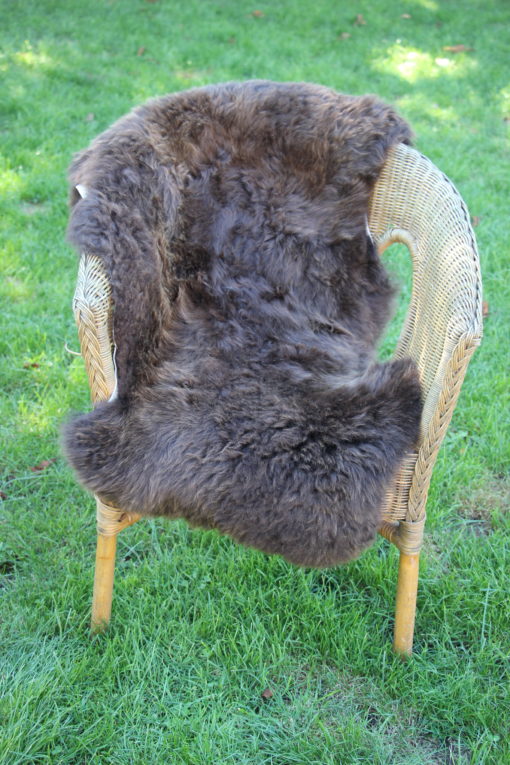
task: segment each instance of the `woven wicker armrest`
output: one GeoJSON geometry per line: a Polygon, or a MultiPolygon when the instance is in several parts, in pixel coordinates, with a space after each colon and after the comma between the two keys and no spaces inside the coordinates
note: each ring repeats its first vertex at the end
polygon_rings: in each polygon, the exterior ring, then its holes
{"type": "Polygon", "coordinates": [[[99,257],[85,253],[80,259],[76,286],[73,302],[73,310],[78,329],[80,344],[88,376],[92,401],[95,403],[109,399],[115,391],[116,383],[111,326],[111,287],[103,265],[99,257]]]}
{"type": "MultiPolygon", "coordinates": [[[[94,255],[84,254],[80,259],[77,281],[73,302],[73,310],[78,329],[81,350],[88,376],[92,400],[95,404],[110,399],[116,393],[116,377],[112,336],[112,314],[111,287],[105,270],[100,258],[94,255]]],[[[96,514],[98,531],[105,536],[114,535],[140,518],[138,514],[128,513],[104,503],[96,496],[97,510],[96,514]]]]}
{"type": "Polygon", "coordinates": [[[399,242],[408,246],[412,260],[413,272],[412,295],[407,315],[395,353],[396,357],[411,356],[418,363],[424,394],[424,404],[419,449],[405,460],[388,497],[381,532],[406,553],[418,552],[421,545],[427,495],[433,466],[453,412],[470,357],[480,341],[482,332],[481,299],[481,282],[477,249],[467,210],[455,187],[429,160],[410,147],[399,145],[391,153],[375,186],[371,202],[369,226],[381,253],[392,243],[399,242]]]}

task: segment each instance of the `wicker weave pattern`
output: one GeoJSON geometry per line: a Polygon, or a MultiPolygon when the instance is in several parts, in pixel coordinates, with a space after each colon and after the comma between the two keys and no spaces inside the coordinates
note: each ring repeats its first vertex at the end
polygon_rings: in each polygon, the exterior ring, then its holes
{"type": "MultiPolygon", "coordinates": [[[[85,254],[80,259],[76,288],[73,303],[73,309],[77,325],[81,349],[88,375],[92,401],[95,404],[109,399],[116,389],[116,378],[113,354],[111,311],[111,289],[107,275],[101,262],[97,256],[85,254]]],[[[105,504],[96,496],[96,515],[98,532],[106,536],[114,535],[140,518],[138,514],[128,513],[105,504]]]]}
{"type": "MultiPolygon", "coordinates": [[[[405,459],[387,497],[381,533],[406,553],[416,553],[420,550],[425,520],[425,505],[434,462],[454,409],[469,360],[481,337],[481,284],[476,244],[464,203],[450,181],[427,159],[411,148],[401,145],[391,152],[372,195],[369,226],[381,253],[394,241],[408,245],[413,263],[413,287],[409,308],[395,356],[413,356],[419,366],[425,398],[419,449],[405,459]]],[[[116,387],[111,330],[111,290],[100,259],[90,253],[81,257],[74,307],[81,345],[94,402],[108,399],[116,387]]],[[[106,506],[98,500],[98,531],[104,535],[114,535],[140,517],[106,506]]]]}
{"type": "Polygon", "coordinates": [[[92,401],[95,403],[109,399],[116,386],[116,379],[112,353],[113,349],[111,337],[111,287],[101,262],[97,256],[84,254],[80,260],[76,288],[73,301],[73,310],[78,329],[80,344],[89,380],[92,401]]]}
{"type": "Polygon", "coordinates": [[[408,312],[395,354],[399,357],[410,355],[418,364],[425,396],[419,452],[405,461],[388,497],[381,533],[405,552],[419,552],[423,531],[426,500],[433,467],[453,412],[470,358],[481,338],[482,330],[481,297],[481,281],[477,249],[467,210],[455,187],[430,161],[409,147],[401,145],[393,150],[374,189],[371,204],[369,226],[381,253],[392,243],[401,242],[409,248],[413,266],[413,288],[408,312]]]}

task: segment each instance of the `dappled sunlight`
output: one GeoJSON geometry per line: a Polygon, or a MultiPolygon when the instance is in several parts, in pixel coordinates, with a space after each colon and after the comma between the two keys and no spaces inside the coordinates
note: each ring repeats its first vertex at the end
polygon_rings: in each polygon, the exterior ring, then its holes
{"type": "Polygon", "coordinates": [[[506,120],[510,119],[510,83],[506,87],[501,88],[497,96],[498,103],[499,103],[502,115],[506,120]]]}
{"type": "Polygon", "coordinates": [[[17,302],[28,299],[33,297],[33,290],[27,283],[27,282],[15,277],[6,277],[0,287],[0,297],[4,297],[12,302],[17,302]]]}
{"type": "Polygon", "coordinates": [[[6,169],[0,168],[0,194],[5,194],[14,192],[19,193],[24,187],[24,182],[19,173],[11,169],[5,168],[6,169]]]}
{"type": "Polygon", "coordinates": [[[29,41],[25,40],[19,50],[12,50],[0,60],[0,70],[4,76],[4,93],[8,107],[16,113],[25,113],[28,119],[31,104],[35,96],[34,85],[44,83],[47,77],[58,71],[61,64],[56,58],[47,51],[45,44],[39,43],[33,46],[29,41]]]}
{"type": "Polygon", "coordinates": [[[436,0],[411,0],[412,5],[418,6],[431,11],[438,11],[440,6],[438,1],[437,3],[436,0]]]}
{"type": "Polygon", "coordinates": [[[25,183],[18,168],[14,170],[11,166],[12,162],[7,151],[5,153],[0,155],[0,193],[4,198],[8,194],[18,194],[23,190],[25,183]]]}
{"type": "Polygon", "coordinates": [[[372,64],[373,68],[380,73],[396,75],[409,83],[414,83],[421,79],[434,79],[445,75],[464,75],[476,65],[472,58],[467,56],[457,57],[449,57],[445,55],[436,57],[429,53],[416,48],[403,45],[399,41],[388,47],[384,54],[373,59],[372,64]]]}
{"type": "Polygon", "coordinates": [[[23,45],[23,49],[14,53],[12,58],[15,63],[28,69],[32,69],[47,68],[54,65],[53,59],[49,56],[47,52],[43,50],[34,50],[30,42],[26,40],[23,45]]]}
{"type": "Polygon", "coordinates": [[[41,435],[49,431],[53,431],[55,426],[55,414],[50,405],[51,400],[47,398],[34,397],[32,393],[30,399],[21,398],[18,402],[18,414],[16,428],[18,432],[30,433],[34,435],[41,435]]]}
{"type": "Polygon", "coordinates": [[[34,369],[29,362],[26,369],[20,361],[20,374],[26,375],[26,389],[18,399],[16,416],[13,423],[15,431],[21,436],[50,437],[53,441],[57,435],[57,427],[72,410],[85,411],[90,405],[85,372],[81,368],[71,369],[68,376],[66,366],[59,354],[52,354],[52,360],[47,359],[46,354],[42,353],[34,357],[38,359],[34,369]]]}

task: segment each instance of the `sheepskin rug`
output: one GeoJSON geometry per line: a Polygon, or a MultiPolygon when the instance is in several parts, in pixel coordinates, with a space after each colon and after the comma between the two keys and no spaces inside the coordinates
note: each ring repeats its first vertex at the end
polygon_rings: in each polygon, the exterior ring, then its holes
{"type": "Polygon", "coordinates": [[[411,140],[409,127],[391,108],[373,97],[351,97],[311,84],[252,81],[199,88],[153,100],[118,121],[75,158],[70,170],[71,196],[70,240],[79,251],[98,254],[107,269],[113,289],[113,329],[118,377],[118,398],[72,418],[63,428],[64,450],[81,483],[109,504],[151,516],[183,517],[194,526],[213,528],[242,543],[301,565],[327,567],[354,558],[375,539],[385,494],[405,453],[417,443],[422,396],[416,366],[409,358],[380,364],[375,357],[376,344],[390,316],[393,290],[367,230],[369,196],[391,146],[411,140]],[[79,183],[89,191],[83,200],[74,188],[79,183]]]}

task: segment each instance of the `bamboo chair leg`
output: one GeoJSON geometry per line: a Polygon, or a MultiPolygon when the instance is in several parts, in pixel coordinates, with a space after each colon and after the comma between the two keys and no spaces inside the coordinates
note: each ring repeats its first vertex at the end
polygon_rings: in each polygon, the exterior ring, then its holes
{"type": "Polygon", "coordinates": [[[400,552],[396,602],[395,626],[394,631],[394,649],[396,653],[404,657],[411,656],[412,652],[418,582],[419,564],[419,553],[411,554],[400,552]]]}
{"type": "Polygon", "coordinates": [[[110,620],[111,612],[113,589],[117,536],[108,536],[98,533],[97,542],[95,570],[92,608],[91,629],[94,633],[100,632],[105,630],[110,620]]]}

